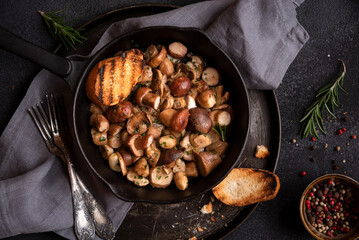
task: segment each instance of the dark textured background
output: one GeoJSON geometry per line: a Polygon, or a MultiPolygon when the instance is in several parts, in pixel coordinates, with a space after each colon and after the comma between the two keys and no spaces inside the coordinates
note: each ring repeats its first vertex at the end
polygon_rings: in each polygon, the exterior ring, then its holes
{"type": "MultiPolygon", "coordinates": [[[[305,230],[300,221],[298,208],[300,196],[307,184],[320,175],[333,172],[345,174],[359,180],[359,166],[357,158],[359,151],[359,140],[352,140],[348,137],[359,130],[358,120],[359,100],[359,0],[330,0],[312,1],[308,0],[297,9],[299,21],[310,35],[310,39],[301,51],[287,72],[282,84],[276,91],[280,107],[282,122],[282,145],[280,158],[276,173],[280,176],[281,184],[281,189],[276,199],[261,204],[246,222],[227,239],[309,239],[310,235],[305,230]],[[338,76],[340,69],[338,58],[344,59],[347,67],[347,73],[344,85],[349,94],[340,94],[341,107],[335,111],[337,118],[329,118],[325,123],[327,130],[327,136],[323,136],[319,141],[313,142],[307,139],[302,140],[298,134],[300,127],[299,121],[307,105],[312,102],[318,89],[328,81],[338,76]],[[340,136],[335,133],[343,126],[349,130],[340,136]],[[315,150],[309,149],[314,143],[319,147],[315,150]],[[341,146],[341,152],[334,151],[335,146],[341,146]],[[307,171],[305,178],[300,176],[301,171],[307,171]],[[341,119],[347,115],[349,120],[345,122],[341,119]],[[293,139],[297,139],[296,145],[289,142],[293,139]],[[317,158],[315,162],[309,161],[313,157],[317,158]],[[338,166],[339,170],[333,170],[334,165],[338,166]],[[324,148],[325,143],[329,144],[328,148],[324,148]]],[[[66,13],[73,18],[81,16],[81,20],[76,24],[80,25],[95,17],[108,11],[128,5],[144,3],[161,3],[183,5],[193,2],[188,0],[148,1],[141,0],[131,1],[127,0],[117,1],[104,0],[100,1],[71,0],[66,2],[57,0],[46,1],[34,0],[1,0],[0,5],[0,25],[30,41],[51,51],[58,45],[50,36],[41,18],[37,13],[38,9],[46,11],[57,10],[67,6],[66,13]]],[[[25,93],[32,79],[40,69],[40,67],[9,53],[0,50],[0,132],[2,132],[25,93]]],[[[56,235],[49,233],[18,236],[10,239],[55,239],[56,235]]]]}

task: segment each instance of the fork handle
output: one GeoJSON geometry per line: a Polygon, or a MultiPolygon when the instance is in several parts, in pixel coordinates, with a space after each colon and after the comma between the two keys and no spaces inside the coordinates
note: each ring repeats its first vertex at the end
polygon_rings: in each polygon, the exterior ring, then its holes
{"type": "Polygon", "coordinates": [[[77,180],[76,174],[74,170],[73,165],[70,161],[68,161],[69,157],[65,156],[67,159],[67,163],[70,180],[73,201],[74,221],[75,234],[79,240],[88,240],[93,239],[95,234],[94,223],[93,223],[89,212],[86,205],[85,200],[82,194],[80,186],[77,180]]]}
{"type": "Polygon", "coordinates": [[[82,190],[83,197],[85,198],[85,202],[87,206],[94,223],[95,228],[97,235],[103,239],[107,240],[111,240],[114,239],[115,235],[113,224],[111,220],[107,215],[103,208],[97,202],[92,195],[85,186],[81,180],[77,175],[78,182],[82,190]]]}

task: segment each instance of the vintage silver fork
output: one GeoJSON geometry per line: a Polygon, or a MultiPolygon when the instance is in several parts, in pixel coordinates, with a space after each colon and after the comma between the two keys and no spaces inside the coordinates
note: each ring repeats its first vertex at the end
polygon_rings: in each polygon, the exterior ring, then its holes
{"type": "Polygon", "coordinates": [[[69,173],[74,207],[74,221],[75,233],[79,239],[92,239],[94,235],[95,230],[99,237],[106,239],[113,239],[115,235],[112,222],[108,217],[103,209],[93,197],[76,173],[70,158],[69,153],[62,139],[63,130],[66,129],[66,123],[63,117],[64,113],[63,111],[64,107],[61,96],[51,96],[46,96],[49,120],[44,109],[43,103],[37,105],[28,110],[44,141],[49,151],[60,157],[67,165],[69,173]]]}

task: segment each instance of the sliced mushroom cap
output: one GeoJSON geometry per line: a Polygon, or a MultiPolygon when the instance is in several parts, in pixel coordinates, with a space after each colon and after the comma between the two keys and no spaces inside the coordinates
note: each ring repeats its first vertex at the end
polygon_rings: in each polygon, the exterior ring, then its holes
{"type": "Polygon", "coordinates": [[[107,137],[107,133],[105,132],[99,132],[96,128],[92,128],[91,130],[91,134],[94,144],[99,146],[106,145],[108,140],[107,137]]]}
{"type": "Polygon", "coordinates": [[[166,149],[170,149],[176,146],[177,142],[176,138],[174,136],[170,135],[165,135],[167,136],[162,136],[159,140],[159,144],[162,148],[166,149]]]}
{"type": "Polygon", "coordinates": [[[103,158],[107,160],[108,159],[110,155],[114,153],[114,149],[108,145],[101,145],[99,149],[101,153],[103,158]]]}
{"type": "Polygon", "coordinates": [[[192,96],[188,95],[185,96],[186,107],[185,105],[186,109],[190,110],[188,109],[196,108],[197,106],[196,107],[196,102],[194,98],[192,96]]]}
{"type": "Polygon", "coordinates": [[[180,109],[185,108],[186,104],[186,102],[184,98],[182,97],[177,97],[172,100],[174,100],[173,107],[175,109],[180,109]]]}
{"type": "Polygon", "coordinates": [[[159,114],[160,119],[165,126],[169,127],[171,123],[173,117],[177,112],[176,110],[172,109],[165,109],[167,110],[163,110],[160,114],[160,116],[159,114]]]}
{"type": "Polygon", "coordinates": [[[152,126],[150,126],[147,132],[147,135],[153,135],[154,140],[155,139],[159,138],[162,134],[162,132],[164,128],[164,126],[156,123],[153,123],[152,126]]]}
{"type": "Polygon", "coordinates": [[[197,102],[204,108],[211,108],[216,104],[216,100],[214,94],[212,90],[207,90],[197,96],[197,102]]]}
{"type": "Polygon", "coordinates": [[[188,123],[189,115],[189,111],[186,109],[182,109],[178,111],[173,115],[173,116],[170,123],[170,127],[176,132],[182,132],[186,127],[188,123]]]}
{"type": "Polygon", "coordinates": [[[112,136],[119,135],[122,129],[122,126],[119,124],[110,124],[108,132],[108,135],[112,136]]]}
{"type": "Polygon", "coordinates": [[[202,58],[198,56],[195,55],[191,57],[191,61],[185,64],[196,71],[196,73],[198,79],[201,75],[204,69],[204,62],[202,58]]]}
{"type": "Polygon", "coordinates": [[[156,46],[154,45],[149,45],[151,46],[147,47],[146,51],[145,49],[144,57],[147,63],[148,62],[149,62],[150,59],[157,55],[159,51],[158,50],[156,46]]]}
{"type": "Polygon", "coordinates": [[[216,86],[215,89],[216,102],[216,106],[219,106],[223,104],[227,103],[228,100],[230,95],[229,92],[227,92],[224,94],[223,95],[224,89],[223,85],[218,85],[220,86],[216,86]]]}
{"type": "Polygon", "coordinates": [[[122,149],[119,149],[119,153],[120,153],[123,159],[126,166],[128,166],[132,164],[133,162],[131,153],[124,149],[124,148],[120,148],[122,149]]]}
{"type": "Polygon", "coordinates": [[[170,149],[168,149],[161,152],[161,155],[159,160],[157,164],[158,166],[163,165],[171,164],[172,163],[176,161],[177,159],[182,157],[183,156],[183,152],[174,148],[170,149]]]}
{"type": "Polygon", "coordinates": [[[194,178],[194,177],[198,177],[198,172],[196,164],[194,161],[190,161],[192,162],[187,162],[186,165],[186,169],[185,171],[187,175],[187,177],[194,178]]]}
{"type": "Polygon", "coordinates": [[[136,101],[136,103],[140,106],[144,105],[143,104],[143,100],[146,95],[152,91],[150,88],[146,87],[141,87],[137,89],[135,97],[136,101]]]}
{"type": "Polygon", "coordinates": [[[189,129],[195,130],[202,133],[207,133],[211,130],[212,126],[212,122],[209,114],[208,111],[202,108],[198,107],[197,107],[189,110],[190,115],[189,122],[189,129]]]}
{"type": "Polygon", "coordinates": [[[153,75],[152,69],[151,67],[146,65],[143,70],[142,73],[142,74],[139,78],[137,82],[138,83],[148,83],[152,81],[153,75]]]}
{"type": "Polygon", "coordinates": [[[181,159],[177,159],[175,162],[175,164],[173,168],[173,173],[180,172],[184,172],[186,168],[186,166],[185,162],[181,159]]]}
{"type": "Polygon", "coordinates": [[[190,141],[192,146],[195,148],[199,149],[204,148],[210,145],[211,143],[211,141],[209,137],[205,134],[191,134],[190,137],[190,141]]]}
{"type": "Polygon", "coordinates": [[[174,72],[174,68],[173,63],[169,60],[171,59],[165,58],[161,63],[159,67],[159,69],[162,73],[163,74],[167,76],[167,77],[171,76],[174,72]]]}
{"type": "Polygon", "coordinates": [[[129,131],[122,131],[120,134],[122,142],[125,143],[126,143],[128,139],[130,136],[128,132],[129,131]]]}
{"type": "Polygon", "coordinates": [[[133,115],[132,112],[132,107],[133,107],[131,103],[127,101],[121,101],[123,102],[119,102],[118,104],[107,109],[105,115],[109,122],[114,123],[119,123],[124,122],[133,115]]]}
{"type": "Polygon", "coordinates": [[[161,101],[160,106],[160,110],[171,109],[173,107],[174,103],[174,99],[172,95],[167,96],[166,98],[162,98],[161,101]]]}
{"type": "Polygon", "coordinates": [[[135,142],[136,148],[141,149],[145,149],[147,148],[152,144],[153,140],[153,135],[144,135],[146,136],[142,136],[136,139],[135,142]]]}
{"type": "Polygon", "coordinates": [[[231,123],[231,115],[228,111],[222,110],[216,110],[209,113],[210,117],[214,125],[227,126],[231,123]]]}
{"type": "Polygon", "coordinates": [[[197,161],[196,161],[199,172],[204,177],[209,175],[222,161],[219,155],[208,152],[201,152],[197,154],[196,155],[197,161]]]}
{"type": "Polygon", "coordinates": [[[153,137],[152,135],[148,135],[142,136],[139,134],[135,134],[131,136],[130,136],[128,140],[127,139],[127,144],[130,150],[133,154],[134,156],[139,157],[143,156],[144,152],[144,149],[148,148],[152,143],[153,141],[153,137]]]}
{"type": "Polygon", "coordinates": [[[168,47],[168,52],[172,57],[177,58],[182,58],[186,55],[187,51],[187,48],[182,43],[178,42],[172,42],[168,47]]]}
{"type": "Polygon", "coordinates": [[[172,94],[177,97],[182,97],[186,95],[191,88],[191,82],[189,78],[187,77],[179,77],[175,79],[169,86],[172,94]]]}
{"type": "Polygon", "coordinates": [[[141,176],[137,174],[134,170],[134,168],[130,168],[128,171],[127,175],[127,179],[132,182],[136,185],[141,187],[144,186],[148,185],[150,183],[148,179],[141,176]]]}
{"type": "Polygon", "coordinates": [[[205,69],[202,74],[202,79],[210,86],[215,86],[219,84],[220,80],[220,75],[217,69],[210,67],[209,67],[205,69]]]}
{"type": "Polygon", "coordinates": [[[97,113],[102,114],[103,112],[103,111],[100,106],[97,105],[93,103],[91,103],[90,106],[90,113],[92,114],[97,113]]]}
{"type": "Polygon", "coordinates": [[[184,153],[182,159],[186,161],[191,161],[195,160],[194,152],[193,151],[193,147],[190,147],[183,150],[184,153]]]}
{"type": "Polygon", "coordinates": [[[153,142],[150,147],[149,146],[146,150],[146,155],[149,159],[148,158],[148,163],[153,167],[155,167],[160,157],[161,153],[161,152],[156,146],[155,142],[153,142]]]}
{"type": "Polygon", "coordinates": [[[118,135],[108,135],[108,145],[112,148],[116,149],[122,146],[122,143],[120,134],[116,134],[118,135]]]}
{"type": "Polygon", "coordinates": [[[112,170],[117,172],[121,172],[121,169],[118,156],[116,153],[114,153],[109,156],[108,161],[109,165],[112,170]]]}
{"type": "Polygon", "coordinates": [[[99,132],[104,132],[108,131],[110,125],[108,120],[103,115],[98,113],[95,113],[91,115],[90,120],[90,124],[91,126],[96,127],[99,132]]]}
{"type": "Polygon", "coordinates": [[[167,51],[165,47],[164,46],[160,46],[156,48],[160,49],[159,53],[150,59],[149,63],[148,63],[151,67],[156,68],[157,68],[166,57],[167,55],[167,51]]]}
{"type": "Polygon", "coordinates": [[[168,187],[171,183],[173,179],[173,172],[171,171],[165,171],[165,168],[161,167],[154,167],[156,168],[152,168],[150,171],[149,179],[152,186],[158,188],[164,188],[168,187]]]}
{"type": "Polygon", "coordinates": [[[146,159],[143,157],[141,158],[135,163],[134,170],[137,174],[143,177],[147,177],[149,174],[149,168],[150,168],[148,164],[146,159]]]}
{"type": "Polygon", "coordinates": [[[189,184],[187,176],[185,172],[183,171],[178,172],[174,173],[174,180],[175,184],[178,189],[183,191],[187,188],[189,184]]]}
{"type": "Polygon", "coordinates": [[[221,138],[217,132],[212,129],[207,133],[207,135],[210,139],[211,140],[211,144],[215,143],[221,140],[221,138]]]}
{"type": "Polygon", "coordinates": [[[128,120],[126,125],[128,133],[132,135],[133,134],[137,133],[142,134],[146,132],[149,126],[150,127],[152,123],[152,122],[150,118],[146,113],[142,112],[138,112],[128,120]]]}
{"type": "Polygon", "coordinates": [[[160,96],[156,95],[158,94],[151,93],[147,93],[144,97],[143,99],[143,103],[148,106],[149,106],[154,109],[157,110],[159,108],[160,104],[160,96]]]}
{"type": "Polygon", "coordinates": [[[213,143],[207,147],[207,151],[212,152],[214,154],[220,155],[220,156],[224,154],[226,151],[228,147],[228,143],[224,141],[218,141],[214,143],[213,143]]]}
{"type": "Polygon", "coordinates": [[[127,174],[127,169],[126,164],[122,155],[118,152],[116,152],[116,154],[118,158],[118,160],[123,177],[124,176],[127,174]]]}

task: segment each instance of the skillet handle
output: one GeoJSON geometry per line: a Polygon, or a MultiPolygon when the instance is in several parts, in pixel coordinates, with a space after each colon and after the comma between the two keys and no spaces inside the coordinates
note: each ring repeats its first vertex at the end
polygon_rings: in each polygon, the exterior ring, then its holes
{"type": "Polygon", "coordinates": [[[71,71],[72,66],[70,60],[61,57],[51,53],[35,45],[12,33],[0,27],[0,48],[4,49],[39,65],[61,77],[65,77],[69,75],[71,71]]]}

